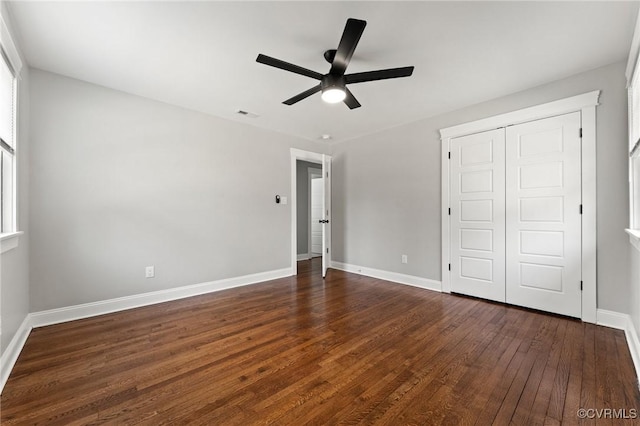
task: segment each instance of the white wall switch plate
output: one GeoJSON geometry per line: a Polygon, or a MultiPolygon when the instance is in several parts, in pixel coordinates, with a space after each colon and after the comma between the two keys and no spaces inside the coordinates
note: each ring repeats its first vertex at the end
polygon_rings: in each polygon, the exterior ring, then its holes
{"type": "Polygon", "coordinates": [[[402,264],[407,264],[408,262],[408,256],[406,255],[402,255],[401,260],[402,264]]]}
{"type": "Polygon", "coordinates": [[[153,266],[147,266],[145,269],[145,277],[147,278],[151,278],[155,277],[155,267],[153,266]]]}

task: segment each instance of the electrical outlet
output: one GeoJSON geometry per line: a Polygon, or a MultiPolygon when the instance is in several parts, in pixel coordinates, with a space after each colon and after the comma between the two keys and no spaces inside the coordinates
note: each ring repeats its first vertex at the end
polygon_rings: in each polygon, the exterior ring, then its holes
{"type": "Polygon", "coordinates": [[[153,266],[147,266],[145,269],[145,277],[148,278],[154,278],[155,276],[155,267],[153,266]]]}
{"type": "Polygon", "coordinates": [[[408,256],[405,254],[403,254],[401,258],[402,265],[403,264],[407,264],[408,262],[408,256]]]}

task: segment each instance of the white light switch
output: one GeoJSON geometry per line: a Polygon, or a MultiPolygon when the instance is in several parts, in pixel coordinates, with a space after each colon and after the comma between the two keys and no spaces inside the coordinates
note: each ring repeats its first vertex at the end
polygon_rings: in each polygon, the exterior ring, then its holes
{"type": "Polygon", "coordinates": [[[287,201],[288,203],[287,197],[283,196],[281,198],[281,203],[285,205],[287,204],[287,201]]]}

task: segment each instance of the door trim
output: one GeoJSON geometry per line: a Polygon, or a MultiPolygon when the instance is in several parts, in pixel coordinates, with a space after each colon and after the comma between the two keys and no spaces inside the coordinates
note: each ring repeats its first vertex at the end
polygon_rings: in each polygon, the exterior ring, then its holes
{"type": "Polygon", "coordinates": [[[442,145],[441,161],[442,167],[442,209],[441,213],[442,245],[442,292],[451,293],[451,283],[449,270],[450,258],[450,222],[449,211],[450,197],[449,158],[450,142],[452,138],[573,112],[581,112],[582,140],[582,201],[583,205],[582,228],[582,278],[583,282],[582,303],[582,321],[596,324],[597,294],[596,271],[596,117],[595,110],[600,94],[599,90],[579,95],[454,126],[440,129],[442,145]]]}
{"type": "Polygon", "coordinates": [[[322,164],[323,160],[323,154],[294,148],[290,148],[290,186],[291,224],[291,275],[297,275],[297,167],[296,162],[299,160],[322,164]]]}

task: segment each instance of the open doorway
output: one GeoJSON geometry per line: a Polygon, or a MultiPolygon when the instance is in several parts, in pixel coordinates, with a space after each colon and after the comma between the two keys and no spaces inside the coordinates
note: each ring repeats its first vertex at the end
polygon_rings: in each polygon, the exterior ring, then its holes
{"type": "Polygon", "coordinates": [[[296,231],[296,253],[298,262],[309,261],[315,258],[315,263],[319,262],[317,258],[322,257],[322,214],[324,190],[322,175],[322,164],[310,161],[296,160],[296,216],[297,222],[296,231]]]}
{"type": "Polygon", "coordinates": [[[319,263],[321,273],[324,278],[331,263],[331,226],[330,222],[331,202],[331,156],[305,151],[291,148],[291,218],[292,230],[291,247],[292,251],[291,270],[292,275],[298,275],[298,262],[319,263]]]}

